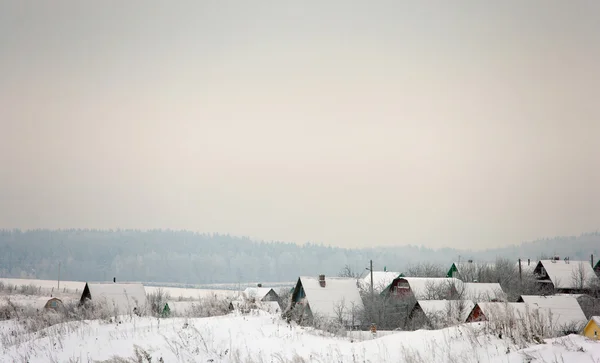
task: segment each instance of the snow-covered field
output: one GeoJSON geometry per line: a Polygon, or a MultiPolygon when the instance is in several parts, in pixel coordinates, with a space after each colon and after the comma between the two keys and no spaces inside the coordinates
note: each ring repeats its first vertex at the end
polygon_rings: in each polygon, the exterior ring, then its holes
{"type": "MultiPolygon", "coordinates": [[[[0,278],[0,283],[4,284],[5,287],[11,285],[16,288],[16,293],[23,296],[26,295],[20,292],[21,287],[35,287],[41,289],[34,294],[41,296],[71,297],[82,293],[85,283],[80,281],[60,281],[60,290],[56,280],[23,279],[9,278],[0,278]]],[[[162,287],[157,284],[152,284],[152,286],[145,286],[146,293],[152,293],[162,289],[162,291],[169,294],[172,299],[178,299],[178,298],[195,300],[209,297],[230,298],[237,298],[239,291],[224,288],[225,286],[230,287],[233,285],[215,284],[217,285],[203,285],[208,288],[162,287]],[[212,289],[208,287],[214,286],[212,289]]],[[[3,296],[2,292],[0,292],[0,296],[3,296]]]]}
{"type": "Polygon", "coordinates": [[[136,349],[141,356],[147,354],[154,362],[196,362],[278,362],[362,362],[366,363],[405,362],[415,363],[426,362],[494,362],[516,363],[529,362],[600,362],[600,344],[575,335],[550,340],[520,350],[508,339],[504,340],[481,333],[478,325],[466,325],[434,331],[397,332],[374,338],[369,334],[363,334],[362,339],[333,337],[315,330],[288,324],[277,316],[257,311],[254,315],[243,316],[234,314],[218,317],[191,319],[179,318],[161,319],[142,317],[123,317],[121,323],[90,321],[63,323],[32,334],[19,333],[15,321],[0,322],[0,362],[92,362],[135,357],[136,349]]]}

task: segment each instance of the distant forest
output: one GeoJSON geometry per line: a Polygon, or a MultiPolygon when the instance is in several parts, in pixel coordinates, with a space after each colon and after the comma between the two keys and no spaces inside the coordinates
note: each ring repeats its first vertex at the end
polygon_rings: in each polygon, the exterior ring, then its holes
{"type": "Polygon", "coordinates": [[[74,230],[0,230],[0,277],[57,279],[59,261],[62,280],[97,281],[108,281],[115,277],[120,281],[163,282],[189,284],[266,282],[294,281],[299,275],[337,275],[346,265],[359,273],[365,273],[371,258],[374,262],[374,269],[381,270],[386,266],[388,270],[402,272],[410,266],[423,262],[449,266],[460,257],[463,260],[493,261],[498,257],[513,259],[535,259],[554,255],[589,260],[592,253],[596,259],[600,258],[600,233],[596,232],[573,237],[555,237],[502,248],[477,251],[466,251],[452,248],[436,249],[414,246],[382,247],[358,249],[347,249],[308,243],[303,245],[278,242],[257,242],[250,239],[217,234],[202,234],[184,231],[158,230],[147,231],[129,230],[74,230]]]}

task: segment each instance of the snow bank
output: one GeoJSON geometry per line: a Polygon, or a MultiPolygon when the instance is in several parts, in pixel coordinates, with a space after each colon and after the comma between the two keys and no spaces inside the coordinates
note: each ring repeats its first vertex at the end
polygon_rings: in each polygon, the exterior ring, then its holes
{"type": "Polygon", "coordinates": [[[531,358],[530,362],[559,361],[572,362],[600,360],[600,343],[590,341],[580,336],[572,336],[549,340],[545,344],[533,346],[520,351],[509,341],[481,333],[483,323],[466,324],[462,326],[433,331],[397,332],[378,338],[356,340],[351,338],[336,338],[319,331],[287,324],[276,316],[260,312],[248,316],[236,315],[196,319],[173,318],[167,319],[123,317],[124,321],[118,324],[95,321],[74,322],[57,325],[33,334],[25,335],[15,340],[11,331],[18,331],[15,321],[0,322],[0,362],[27,361],[31,363],[54,361],[89,361],[108,360],[116,356],[128,358],[134,356],[136,348],[149,354],[155,362],[161,358],[166,362],[219,362],[223,363],[246,362],[392,362],[496,362],[521,363],[531,358]]]}

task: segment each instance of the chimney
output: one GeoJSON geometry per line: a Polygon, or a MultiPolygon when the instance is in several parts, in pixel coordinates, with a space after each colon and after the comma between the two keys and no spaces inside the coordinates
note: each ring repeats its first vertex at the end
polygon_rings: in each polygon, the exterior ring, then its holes
{"type": "Polygon", "coordinates": [[[258,282],[257,287],[261,288],[263,286],[261,285],[263,284],[259,283],[258,282]]]}
{"type": "Polygon", "coordinates": [[[325,287],[326,285],[325,276],[326,275],[323,274],[319,275],[319,283],[321,287],[325,287]]]}
{"type": "Polygon", "coordinates": [[[528,267],[530,264],[531,260],[528,258],[528,267]]]}
{"type": "Polygon", "coordinates": [[[113,277],[113,283],[116,283],[116,277],[113,277]]]}

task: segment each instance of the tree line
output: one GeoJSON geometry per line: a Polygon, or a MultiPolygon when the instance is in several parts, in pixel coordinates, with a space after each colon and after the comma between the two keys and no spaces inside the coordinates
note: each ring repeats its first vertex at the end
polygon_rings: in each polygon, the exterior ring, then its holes
{"type": "Polygon", "coordinates": [[[600,233],[585,234],[577,237],[558,237],[503,248],[478,251],[465,251],[453,248],[434,249],[410,245],[353,249],[333,247],[320,243],[307,243],[303,245],[281,242],[254,241],[246,237],[237,237],[224,234],[205,234],[186,231],[162,230],[100,230],[86,229],[52,230],[41,229],[37,230],[0,230],[0,277],[47,279],[57,279],[59,263],[61,279],[84,281],[111,281],[114,276],[120,281],[165,282],[185,284],[268,282],[295,281],[299,275],[337,275],[339,267],[347,265],[353,269],[364,273],[370,259],[374,260],[376,270],[386,269],[406,272],[414,261],[449,267],[459,257],[493,262],[499,255],[513,261],[520,257],[536,258],[542,255],[560,254],[575,259],[589,259],[590,252],[600,256],[600,233]]]}

